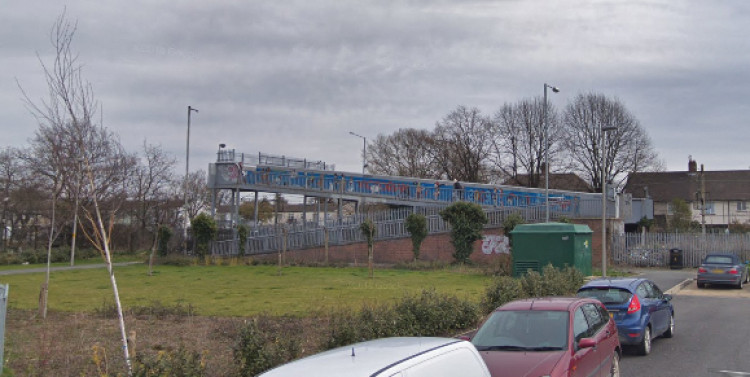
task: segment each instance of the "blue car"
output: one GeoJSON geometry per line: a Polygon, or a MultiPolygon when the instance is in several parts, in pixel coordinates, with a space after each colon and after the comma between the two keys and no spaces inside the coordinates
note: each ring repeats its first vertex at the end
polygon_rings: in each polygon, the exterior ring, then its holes
{"type": "Polygon", "coordinates": [[[578,291],[577,296],[594,298],[602,302],[617,325],[620,341],[623,346],[634,347],[639,355],[648,355],[651,351],[652,339],[660,336],[671,338],[674,334],[674,309],[671,302],[672,296],[668,294],[664,294],[654,282],[643,278],[603,278],[590,281],[582,286],[578,291]]]}

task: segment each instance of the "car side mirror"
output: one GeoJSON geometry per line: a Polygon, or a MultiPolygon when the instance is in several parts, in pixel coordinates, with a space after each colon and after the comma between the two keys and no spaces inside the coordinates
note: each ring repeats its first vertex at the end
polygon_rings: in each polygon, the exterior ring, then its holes
{"type": "Polygon", "coordinates": [[[664,300],[669,301],[671,301],[673,298],[674,297],[670,294],[664,294],[663,296],[664,300]]]}
{"type": "Polygon", "coordinates": [[[594,347],[598,344],[594,338],[583,338],[579,341],[578,345],[579,349],[590,348],[594,347]]]}

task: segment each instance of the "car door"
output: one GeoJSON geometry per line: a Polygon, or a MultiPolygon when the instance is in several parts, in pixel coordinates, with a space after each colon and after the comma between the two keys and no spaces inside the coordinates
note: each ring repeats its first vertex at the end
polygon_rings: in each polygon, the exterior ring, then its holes
{"type": "Polygon", "coordinates": [[[600,362],[600,358],[598,353],[596,347],[586,348],[579,348],[578,344],[581,339],[590,337],[594,335],[594,327],[590,325],[589,320],[584,313],[583,304],[575,310],[573,317],[573,327],[574,343],[572,346],[575,352],[572,358],[570,369],[570,376],[575,377],[592,376],[592,371],[595,371],[600,362]]]}
{"type": "Polygon", "coordinates": [[[660,335],[667,330],[670,323],[671,309],[671,304],[665,297],[663,293],[657,285],[650,281],[644,283],[648,284],[651,297],[649,299],[653,301],[654,310],[652,316],[653,337],[660,335]]]}
{"type": "Polygon", "coordinates": [[[605,376],[609,370],[612,349],[609,345],[613,335],[617,335],[607,325],[609,322],[609,315],[601,306],[593,303],[588,303],[583,305],[583,311],[587,318],[592,333],[589,337],[595,339],[598,346],[594,347],[597,361],[595,368],[589,371],[588,376],[605,376]]]}

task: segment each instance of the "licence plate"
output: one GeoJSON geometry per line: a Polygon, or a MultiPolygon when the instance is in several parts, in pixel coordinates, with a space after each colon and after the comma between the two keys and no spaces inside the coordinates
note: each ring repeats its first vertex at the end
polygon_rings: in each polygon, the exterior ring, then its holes
{"type": "Polygon", "coordinates": [[[725,273],[723,269],[714,269],[713,271],[712,269],[712,273],[719,274],[725,273]]]}

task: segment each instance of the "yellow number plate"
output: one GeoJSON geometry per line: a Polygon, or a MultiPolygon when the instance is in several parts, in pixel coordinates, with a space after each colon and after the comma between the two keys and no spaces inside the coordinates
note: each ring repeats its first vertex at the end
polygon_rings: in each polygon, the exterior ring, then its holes
{"type": "Polygon", "coordinates": [[[711,273],[719,274],[724,273],[724,270],[722,269],[715,269],[711,271],[713,272],[711,273]]]}

